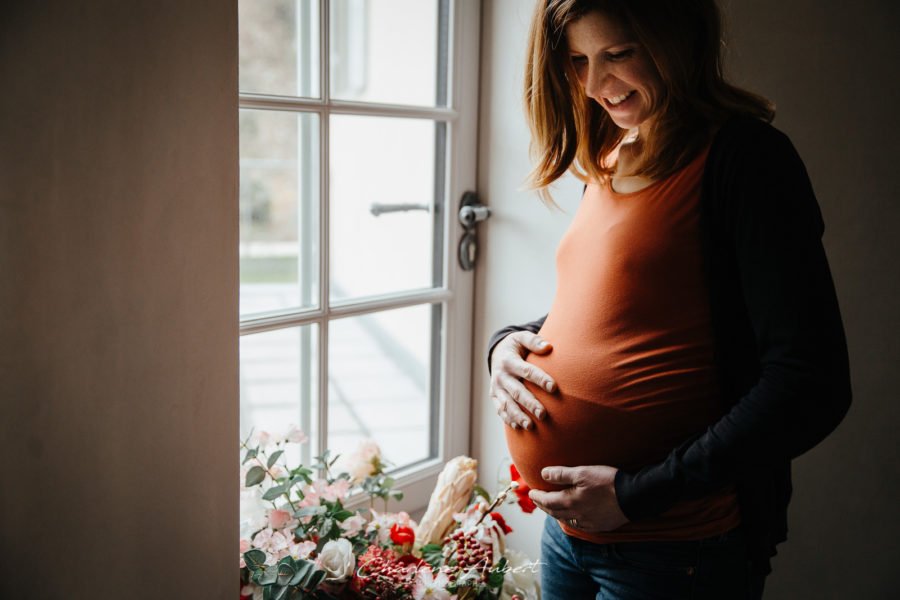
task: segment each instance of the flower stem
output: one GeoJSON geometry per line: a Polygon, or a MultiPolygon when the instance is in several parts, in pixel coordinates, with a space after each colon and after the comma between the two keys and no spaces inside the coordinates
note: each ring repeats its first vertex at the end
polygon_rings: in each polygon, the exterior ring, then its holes
{"type": "Polygon", "coordinates": [[[484,512],[476,523],[476,525],[480,524],[487,515],[495,508],[506,498],[508,494],[513,488],[515,482],[511,482],[502,492],[500,492],[496,498],[484,512]]]}

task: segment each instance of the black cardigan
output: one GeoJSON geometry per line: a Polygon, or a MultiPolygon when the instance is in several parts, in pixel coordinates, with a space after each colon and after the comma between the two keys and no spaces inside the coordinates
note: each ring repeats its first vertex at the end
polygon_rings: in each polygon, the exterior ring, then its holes
{"type": "MultiPolygon", "coordinates": [[[[787,135],[757,119],[735,117],[718,129],[704,170],[700,220],[705,273],[709,290],[715,357],[726,415],[673,449],[664,460],[631,473],[619,470],[614,483],[621,511],[632,521],[662,513],[680,500],[703,497],[732,482],[737,483],[738,497],[755,572],[771,573],[770,558],[777,553],[775,546],[787,538],[787,507],[792,493],[790,461],[820,443],[842,421],[851,403],[851,385],[846,341],[833,282],[821,239],[825,226],[805,168],[787,135]]],[[[533,322],[505,327],[492,335],[488,343],[488,370],[494,346],[507,334],[525,329],[537,334],[547,315],[533,322]]]]}

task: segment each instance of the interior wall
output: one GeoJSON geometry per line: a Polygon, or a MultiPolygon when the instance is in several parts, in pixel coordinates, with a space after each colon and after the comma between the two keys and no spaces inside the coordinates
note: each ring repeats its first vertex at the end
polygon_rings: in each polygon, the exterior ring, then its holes
{"type": "Polygon", "coordinates": [[[238,409],[237,276],[237,13],[235,0],[180,2],[98,0],[90,3],[51,0],[0,4],[0,205],[0,402],[0,445],[5,455],[0,510],[0,598],[229,598],[237,593],[238,470],[236,449],[238,409]]]}
{"type": "Polygon", "coordinates": [[[900,425],[900,407],[896,400],[900,387],[900,349],[894,332],[900,330],[900,266],[895,258],[900,254],[900,176],[895,165],[900,155],[900,80],[897,76],[900,45],[896,32],[900,21],[900,5],[889,1],[731,0],[726,8],[732,43],[729,68],[737,81],[773,99],[778,108],[775,124],[790,135],[807,167],[825,219],[824,241],[836,286],[849,347],[854,403],[839,429],[815,449],[793,462],[794,494],[789,513],[789,541],[779,548],[767,598],[894,598],[900,582],[896,566],[900,551],[900,519],[895,508],[900,492],[900,453],[895,435],[900,425]]]}
{"type": "MultiPolygon", "coordinates": [[[[888,598],[900,585],[897,563],[900,521],[894,508],[900,487],[900,459],[894,433],[900,426],[900,376],[895,366],[900,360],[900,347],[893,338],[900,325],[898,242],[900,175],[894,165],[900,155],[900,125],[896,108],[900,97],[896,66],[900,54],[898,4],[885,1],[728,0],[721,3],[730,31],[727,66],[733,80],[774,100],[779,112],[774,124],[790,136],[808,168],[826,223],[824,242],[835,280],[850,350],[854,403],[844,423],[823,444],[793,462],[794,496],[789,512],[789,541],[781,545],[766,586],[766,598],[888,598]]],[[[550,211],[521,186],[530,168],[527,151],[529,137],[520,100],[526,34],[533,0],[495,0],[483,3],[483,60],[479,166],[480,193],[493,214],[480,231],[481,261],[476,277],[476,314],[473,357],[473,453],[481,462],[481,479],[491,480],[507,451],[501,423],[487,394],[486,343],[491,333],[504,325],[529,321],[547,312],[555,291],[554,251],[579,202],[581,187],[570,179],[558,184],[556,198],[569,214],[550,211]]],[[[509,510],[514,531],[509,543],[537,560],[543,513],[526,515],[509,510]]]]}
{"type": "MultiPolygon", "coordinates": [[[[479,460],[479,482],[491,483],[502,477],[510,477],[504,461],[508,456],[503,426],[489,397],[489,383],[486,360],[486,343],[492,332],[508,324],[530,321],[547,313],[555,292],[555,248],[578,206],[582,184],[570,176],[561,179],[554,188],[554,199],[563,211],[547,209],[534,194],[525,190],[525,181],[530,169],[528,132],[521,100],[526,36],[533,4],[532,0],[491,0],[482,3],[482,57],[480,85],[478,187],[482,201],[492,209],[491,217],[479,226],[479,263],[476,269],[473,364],[472,456],[479,460]]],[[[514,531],[506,539],[510,546],[527,553],[532,560],[538,560],[540,535],[545,515],[539,510],[527,515],[513,506],[502,513],[514,531]]]]}

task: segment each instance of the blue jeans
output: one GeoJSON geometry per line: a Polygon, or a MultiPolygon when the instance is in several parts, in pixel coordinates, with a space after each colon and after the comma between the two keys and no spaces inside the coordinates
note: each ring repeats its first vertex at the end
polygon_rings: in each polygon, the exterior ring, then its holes
{"type": "Polygon", "coordinates": [[[546,515],[541,542],[541,574],[542,600],[714,600],[756,600],[761,599],[765,576],[751,575],[742,526],[712,538],[688,541],[657,541],[598,544],[567,536],[553,517],[546,515]]]}

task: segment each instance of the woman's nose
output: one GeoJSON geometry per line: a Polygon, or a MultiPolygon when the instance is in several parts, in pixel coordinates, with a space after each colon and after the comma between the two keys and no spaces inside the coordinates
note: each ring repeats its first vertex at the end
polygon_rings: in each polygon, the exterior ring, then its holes
{"type": "Polygon", "coordinates": [[[594,64],[589,65],[587,76],[585,82],[585,94],[598,102],[602,102],[602,92],[609,76],[609,71],[603,64],[594,64]]]}

